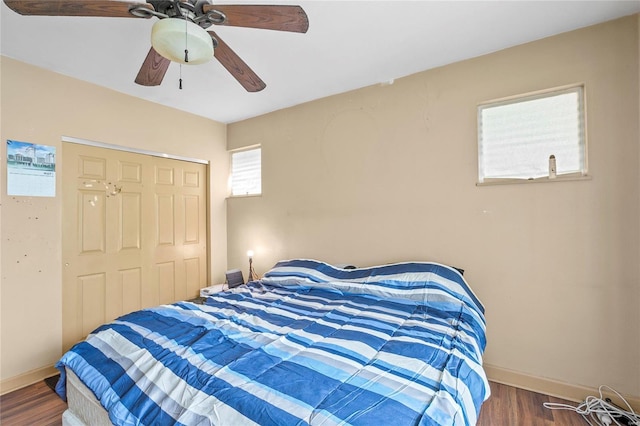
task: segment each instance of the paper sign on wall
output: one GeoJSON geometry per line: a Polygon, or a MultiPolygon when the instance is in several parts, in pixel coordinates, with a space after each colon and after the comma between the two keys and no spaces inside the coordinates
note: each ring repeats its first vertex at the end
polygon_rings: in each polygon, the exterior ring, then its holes
{"type": "Polygon", "coordinates": [[[55,158],[56,147],[34,144],[11,140],[7,140],[7,195],[30,196],[55,197],[56,187],[55,158]]]}

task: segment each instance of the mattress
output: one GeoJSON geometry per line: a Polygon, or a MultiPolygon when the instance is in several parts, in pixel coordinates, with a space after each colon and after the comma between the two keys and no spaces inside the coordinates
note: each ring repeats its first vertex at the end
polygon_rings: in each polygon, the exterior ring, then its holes
{"type": "Polygon", "coordinates": [[[63,426],[111,426],[112,424],[106,411],[95,397],[92,391],[86,387],[73,371],[66,369],[66,375],[67,385],[66,383],[68,409],[63,413],[62,420],[63,426]]]}

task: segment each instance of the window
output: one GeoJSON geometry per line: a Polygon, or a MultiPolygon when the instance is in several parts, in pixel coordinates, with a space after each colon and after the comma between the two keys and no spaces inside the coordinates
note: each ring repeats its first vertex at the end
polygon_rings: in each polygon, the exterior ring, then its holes
{"type": "Polygon", "coordinates": [[[584,98],[582,85],[573,87],[483,104],[478,107],[478,128],[479,182],[493,182],[509,179],[548,179],[557,176],[581,176],[586,174],[586,150],[584,126],[584,98]],[[551,155],[555,160],[555,173],[550,173],[551,161],[551,155]]]}
{"type": "Polygon", "coordinates": [[[236,196],[257,195],[261,194],[261,147],[231,152],[231,195],[236,196]]]}

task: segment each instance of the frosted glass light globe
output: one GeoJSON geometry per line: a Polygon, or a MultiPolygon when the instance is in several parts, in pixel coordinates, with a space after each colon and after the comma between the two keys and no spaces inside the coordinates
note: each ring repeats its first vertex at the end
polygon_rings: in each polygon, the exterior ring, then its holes
{"type": "Polygon", "coordinates": [[[190,64],[195,65],[205,63],[212,59],[214,50],[211,36],[202,28],[196,24],[187,20],[176,18],[166,18],[158,21],[152,26],[151,41],[152,45],[158,54],[172,61],[184,64],[190,64]],[[185,61],[185,49],[188,49],[188,62],[185,61]]]}

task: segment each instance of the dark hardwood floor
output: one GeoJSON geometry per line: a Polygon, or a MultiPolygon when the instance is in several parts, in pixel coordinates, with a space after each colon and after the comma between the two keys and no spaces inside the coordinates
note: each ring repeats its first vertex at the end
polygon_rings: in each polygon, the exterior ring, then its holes
{"type": "Polygon", "coordinates": [[[46,385],[44,381],[41,381],[29,386],[7,394],[0,396],[0,425],[5,426],[18,426],[29,425],[37,426],[62,425],[61,417],[63,412],[67,407],[66,403],[46,385]]]}
{"type": "Polygon", "coordinates": [[[582,417],[574,412],[566,410],[551,410],[544,407],[542,403],[549,402],[576,405],[576,403],[534,392],[496,383],[490,381],[492,396],[483,404],[477,426],[510,426],[514,425],[533,426],[547,426],[551,425],[572,426],[583,426],[588,425],[582,417]]]}
{"type": "MultiPolygon", "coordinates": [[[[570,411],[548,410],[542,406],[543,402],[567,402],[562,400],[544,395],[491,382],[492,396],[483,405],[478,423],[479,426],[547,426],[551,425],[564,426],[583,426],[587,423],[578,415],[570,411]]],[[[62,425],[61,416],[67,405],[42,381],[35,384],[0,397],[0,425],[5,426],[21,426],[26,425],[35,426],[62,425]]]]}

